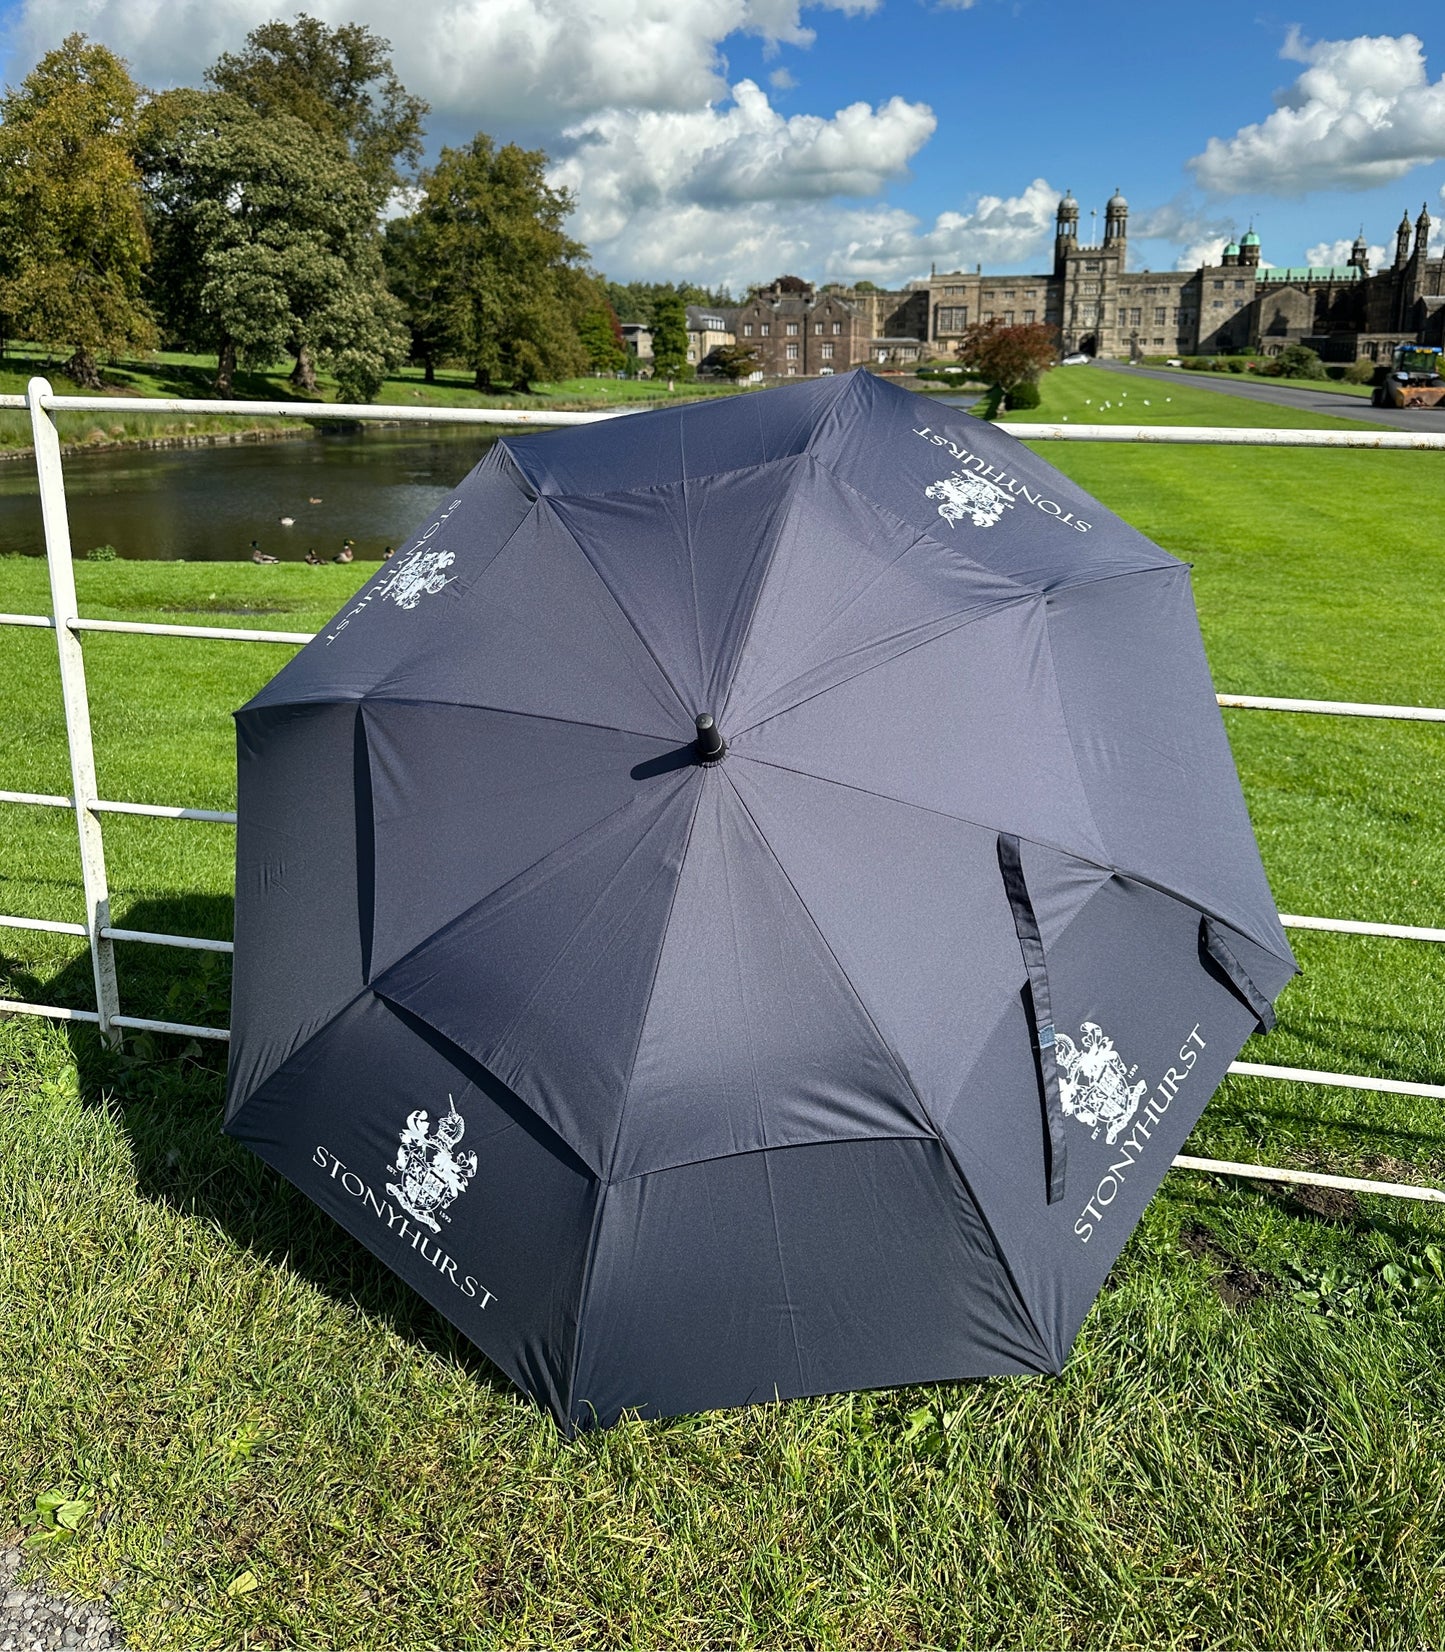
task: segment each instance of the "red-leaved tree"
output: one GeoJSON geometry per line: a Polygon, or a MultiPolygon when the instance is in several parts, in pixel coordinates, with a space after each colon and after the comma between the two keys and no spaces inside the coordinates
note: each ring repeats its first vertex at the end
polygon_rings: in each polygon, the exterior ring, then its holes
{"type": "Polygon", "coordinates": [[[970,325],[956,348],[960,362],[973,378],[989,386],[995,392],[995,402],[1020,384],[1034,381],[1053,364],[1057,354],[1057,336],[1054,327],[1039,323],[1011,325],[996,317],[970,325]]]}

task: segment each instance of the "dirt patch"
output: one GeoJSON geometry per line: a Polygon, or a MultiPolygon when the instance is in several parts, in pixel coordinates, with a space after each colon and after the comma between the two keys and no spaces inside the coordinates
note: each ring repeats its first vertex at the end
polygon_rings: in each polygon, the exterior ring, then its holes
{"type": "Polygon", "coordinates": [[[1288,1202],[1297,1208],[1324,1221],[1341,1225],[1353,1222],[1359,1215],[1359,1204],[1355,1195],[1345,1190],[1305,1184],[1291,1186],[1287,1196],[1288,1202]]]}
{"type": "Polygon", "coordinates": [[[1181,1242],[1191,1255],[1209,1262],[1216,1271],[1211,1281],[1220,1300],[1230,1309],[1237,1310],[1265,1294],[1269,1288],[1267,1280],[1227,1251],[1209,1231],[1195,1223],[1181,1231],[1181,1242]]]}

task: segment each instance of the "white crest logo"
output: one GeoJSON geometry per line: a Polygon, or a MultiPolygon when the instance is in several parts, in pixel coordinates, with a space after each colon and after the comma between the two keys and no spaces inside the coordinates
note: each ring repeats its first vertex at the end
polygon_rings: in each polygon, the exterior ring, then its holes
{"type": "Polygon", "coordinates": [[[1055,1034],[1055,1058],[1060,1074],[1060,1097],[1064,1113],[1086,1125],[1096,1139],[1102,1126],[1106,1128],[1106,1140],[1111,1146],[1133,1117],[1147,1088],[1143,1080],[1129,1086],[1130,1073],[1113,1042],[1096,1023],[1086,1022],[1081,1027],[1082,1049],[1067,1034],[1055,1034]]]}
{"type": "Polygon", "coordinates": [[[403,610],[413,610],[424,596],[437,594],[457,576],[446,577],[443,571],[455,562],[454,554],[450,551],[417,549],[401,561],[389,579],[382,584],[381,593],[389,597],[403,610]]]}
{"type": "Polygon", "coordinates": [[[1000,520],[1005,509],[1012,509],[1016,502],[1011,494],[997,484],[983,477],[957,471],[926,488],[925,497],[942,501],[938,506],[938,514],[953,526],[967,516],[977,528],[993,526],[1000,520]]]}
{"type": "Polygon", "coordinates": [[[424,1109],[409,1114],[394,1161],[387,1169],[398,1181],[386,1185],[386,1192],[411,1215],[435,1232],[440,1232],[439,1215],[450,1221],[446,1208],[463,1192],[478,1169],[476,1152],[455,1153],[455,1149],[466,1128],[449,1094],[449,1113],[438,1122],[434,1135],[429,1128],[429,1115],[424,1109]]]}

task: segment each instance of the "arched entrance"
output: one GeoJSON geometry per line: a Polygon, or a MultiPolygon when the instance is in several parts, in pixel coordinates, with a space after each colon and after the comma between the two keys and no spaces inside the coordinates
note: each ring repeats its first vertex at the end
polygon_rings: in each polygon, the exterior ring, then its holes
{"type": "Polygon", "coordinates": [[[1093,357],[1097,354],[1097,334],[1091,333],[1084,336],[1077,345],[1077,352],[1093,357]]]}

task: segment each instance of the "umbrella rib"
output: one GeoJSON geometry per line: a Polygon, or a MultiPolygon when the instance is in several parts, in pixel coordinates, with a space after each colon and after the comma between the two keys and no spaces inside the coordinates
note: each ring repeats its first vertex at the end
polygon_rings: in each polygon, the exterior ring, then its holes
{"type": "Polygon", "coordinates": [[[581,838],[605,825],[626,810],[638,806],[641,798],[633,796],[539,856],[496,887],[480,896],[442,926],[418,941],[406,952],[383,968],[369,985],[384,994],[384,990],[374,984],[415,957],[421,949],[429,946],[474,915],[479,908],[533,872],[545,862],[578,842],[581,838]]]}
{"type": "Polygon", "coordinates": [[[424,698],[368,692],[356,703],[364,705],[373,704],[405,705],[430,708],[444,704],[460,710],[473,710],[552,722],[571,727],[592,728],[677,745],[676,732],[658,733],[575,717],[569,717],[476,701],[444,700],[435,696],[424,698]]]}
{"type": "MultiPolygon", "coordinates": [[[[731,756],[739,760],[775,768],[785,773],[800,775],[914,810],[954,821],[995,836],[1001,828],[997,823],[989,823],[848,781],[750,753],[732,751],[731,756]]],[[[1010,826],[1010,834],[1046,850],[1066,855],[1087,865],[1112,874],[1118,874],[1120,869],[1092,854],[1083,852],[1073,846],[1053,842],[1010,826]]]]}
{"type": "Polygon", "coordinates": [[[1047,1342],[1033,1316],[1006,1252],[951,1145],[933,1117],[905,1063],[878,1026],[870,1010],[794,881],[734,783],[728,778],[728,782],[760,841],[790,888],[874,1034],[879,1045],[906,1085],[941,1149],[947,1156],[973,1204],[994,1246],[996,1255],[1014,1293],[1016,1306],[1022,1321],[1033,1333],[1046,1360],[1053,1361],[1047,1342]]]}
{"type": "Polygon", "coordinates": [[[698,785],[674,882],[653,965],[647,993],[627,1069],[612,1147],[608,1160],[605,1181],[609,1186],[612,1181],[636,1065],[650,1012],[687,856],[691,843],[704,788],[698,785]]]}
{"type": "MultiPolygon", "coordinates": [[[[1024,601],[1038,597],[1040,593],[1022,593],[1016,597],[1003,598],[991,604],[959,612],[952,617],[957,621],[941,630],[937,630],[898,650],[812,692],[777,709],[734,733],[734,739],[828,693],[857,680],[870,672],[884,667],[929,644],[1024,601]]],[[[906,631],[896,635],[904,638],[912,633],[906,631]]],[[[915,632],[926,626],[913,627],[915,632]]]]}
{"type": "MultiPolygon", "coordinates": [[[[676,699],[679,706],[688,717],[696,715],[688,709],[686,700],[631,616],[623,606],[607,581],[590,557],[566,518],[548,502],[552,518],[567,535],[595,576],[619,614],[633,633],[676,699]]],[[[541,499],[548,499],[544,494],[541,499]]]]}

